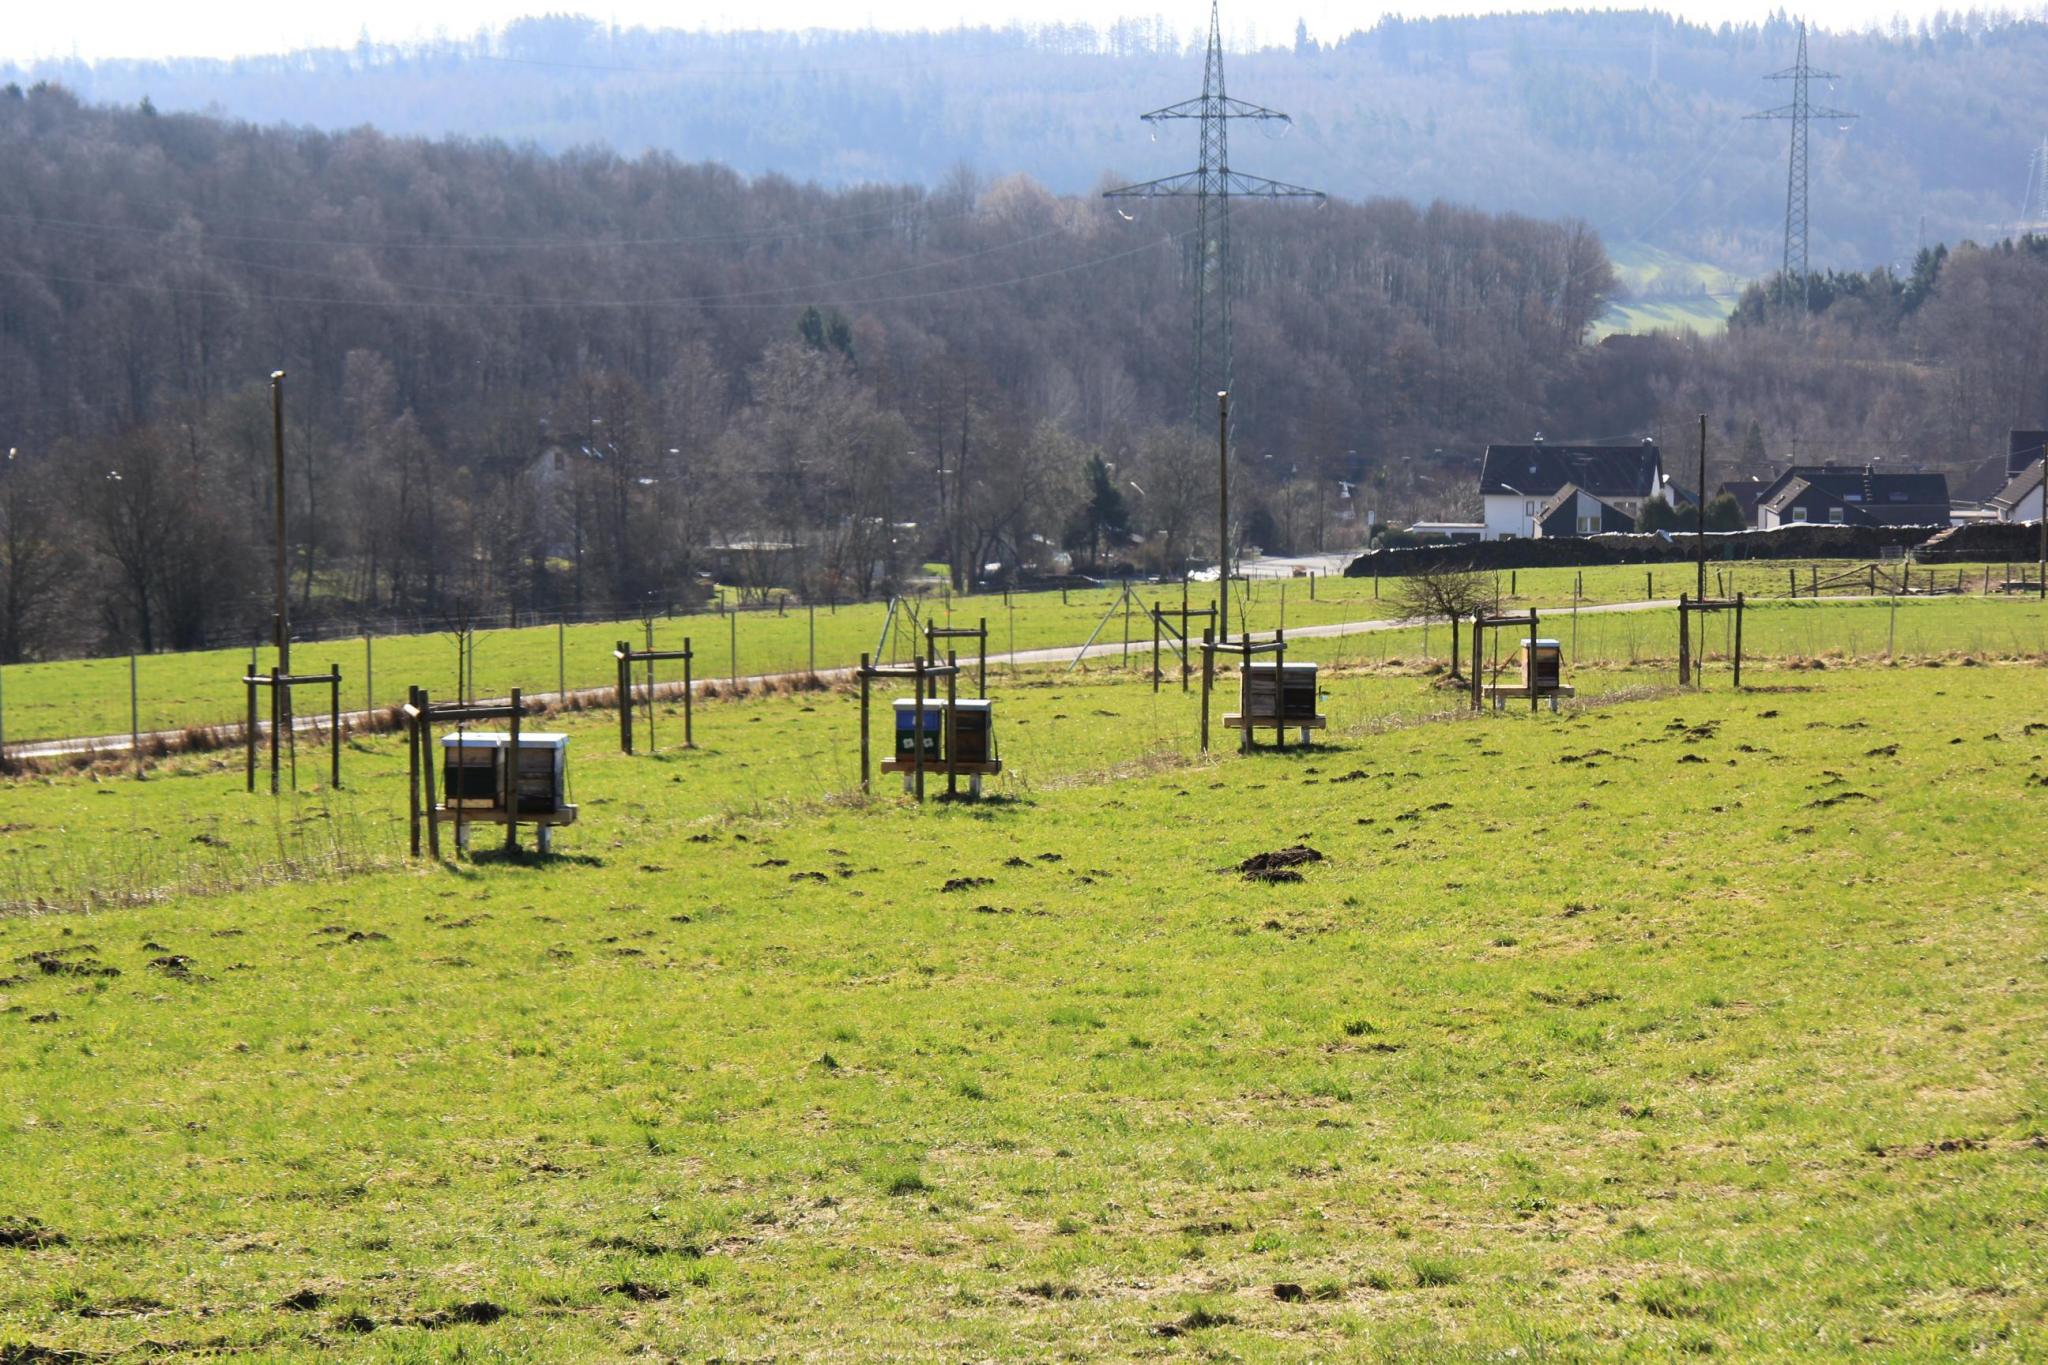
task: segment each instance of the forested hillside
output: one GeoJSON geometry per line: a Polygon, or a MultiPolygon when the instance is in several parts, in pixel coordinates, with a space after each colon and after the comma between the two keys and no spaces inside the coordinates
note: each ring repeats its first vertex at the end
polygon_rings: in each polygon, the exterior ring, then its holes
{"type": "MultiPolygon", "coordinates": [[[[801,582],[817,594],[871,592],[919,557],[1016,564],[1063,540],[1084,554],[1174,568],[1200,550],[1213,489],[1186,474],[1192,415],[1187,219],[1053,195],[1025,177],[832,191],[652,154],[633,157],[272,129],[141,109],[101,110],[43,86],[0,95],[0,432],[23,453],[10,470],[11,497],[38,493],[53,543],[88,559],[86,574],[10,572],[8,654],[58,647],[58,626],[155,648],[240,629],[260,610],[270,370],[289,370],[296,584],[308,613],[358,608],[427,614],[467,605],[633,604],[686,589],[710,545],[734,539],[798,544],[801,582]],[[66,609],[27,581],[86,584],[90,610],[66,609]]],[[[1597,237],[1582,226],[1385,201],[1245,208],[1235,216],[1239,418],[1253,540],[1301,545],[1335,481],[1422,451],[1530,429],[1573,366],[1612,279],[1597,237]]]]}
{"type": "MultiPolygon", "coordinates": [[[[672,159],[270,129],[188,115],[91,107],[49,87],[0,94],[0,443],[0,660],[122,644],[148,649],[251,637],[267,613],[269,374],[287,369],[293,582],[301,617],[434,616],[488,609],[619,611],[689,596],[707,568],[747,582],[792,581],[819,599],[882,591],[918,562],[1054,566],[1059,556],[1173,572],[1214,552],[1211,454],[1189,382],[1188,220],[1147,206],[1132,218],[1091,195],[1058,197],[1026,177],[832,190],[672,159]]],[[[1383,200],[1246,207],[1235,216],[1240,529],[1244,541],[1280,552],[1353,544],[1361,519],[1470,515],[1478,448],[1498,439],[1660,440],[1683,470],[1698,412],[1712,414],[1716,480],[1799,457],[1943,468],[1960,480],[2003,447],[2006,428],[2048,423],[2048,238],[1925,251],[1909,270],[1822,273],[1802,309],[1753,288],[1725,337],[1618,336],[1586,344],[1613,281],[1599,238],[1582,225],[1383,200]]]]}
{"type": "MultiPolygon", "coordinates": [[[[501,33],[410,48],[376,46],[221,62],[43,63],[11,74],[24,85],[50,78],[90,98],[337,129],[371,123],[388,132],[501,138],[554,150],[601,145],[631,155],[649,149],[827,184],[938,183],[959,163],[990,177],[1022,172],[1057,192],[1084,193],[1109,173],[1136,179],[1183,169],[1193,149],[1163,132],[1156,144],[1136,115],[1199,90],[1202,7],[1188,6],[1177,19],[933,34],[649,32],[563,18],[516,21],[501,33]]],[[[1242,167],[1356,199],[1381,195],[1591,221],[1614,246],[1641,240],[1754,277],[1779,263],[1786,126],[1741,117],[1789,99],[1787,86],[1762,79],[1793,61],[1795,28],[1783,14],[1760,26],[1697,27],[1658,14],[1569,12],[1426,20],[1384,19],[1326,43],[1296,37],[1292,14],[1224,5],[1232,92],[1294,114],[1297,126],[1276,140],[1240,127],[1233,151],[1242,167]]],[[[1854,269],[1907,262],[1922,243],[2005,236],[2021,213],[2029,156],[2048,134],[2048,22],[1958,10],[1915,28],[1814,35],[1813,63],[1842,77],[1815,87],[1815,102],[1862,115],[1814,127],[1815,264],[1854,269]]]]}

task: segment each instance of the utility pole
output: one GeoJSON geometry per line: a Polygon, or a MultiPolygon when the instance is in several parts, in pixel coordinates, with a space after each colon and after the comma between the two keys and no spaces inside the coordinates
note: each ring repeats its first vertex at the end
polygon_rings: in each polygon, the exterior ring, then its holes
{"type": "Polygon", "coordinates": [[[1699,420],[1698,475],[1698,493],[1696,504],[1697,600],[1706,600],[1705,585],[1706,576],[1705,565],[1704,516],[1707,497],[1706,478],[1707,415],[1701,412],[1699,420]]]}
{"type": "Polygon", "coordinates": [[[287,574],[287,529],[286,510],[283,388],[286,372],[280,369],[272,372],[270,380],[273,415],[274,459],[274,621],[278,668],[286,676],[290,676],[287,574]]]}
{"type": "Polygon", "coordinates": [[[1105,199],[1195,198],[1197,210],[1192,274],[1194,294],[1194,417],[1200,424],[1209,395],[1233,390],[1230,306],[1229,208],[1232,197],[1326,199],[1324,192],[1231,171],[1227,148],[1227,124],[1232,118],[1292,123],[1286,114],[1226,96],[1219,13],[1213,0],[1202,95],[1142,115],[1148,124],[1181,119],[1200,121],[1200,162],[1194,171],[1106,191],[1105,199]]]}
{"type": "MultiPolygon", "coordinates": [[[[1228,598],[1230,575],[1228,486],[1229,482],[1229,393],[1220,390],[1217,394],[1219,467],[1219,547],[1218,638],[1227,638],[1228,614],[1228,598]]],[[[1185,616],[1183,622],[1183,644],[1185,648],[1185,616]]]]}
{"type": "Polygon", "coordinates": [[[1793,66],[1767,76],[1768,80],[1793,82],[1792,103],[1745,116],[1750,119],[1790,121],[1791,127],[1785,229],[1780,284],[1780,300],[1789,303],[1795,269],[1802,307],[1810,303],[1809,268],[1809,124],[1812,119],[1855,119],[1857,114],[1828,108],[1814,109],[1810,104],[1809,84],[1812,79],[1832,80],[1841,79],[1834,73],[1814,70],[1809,66],[1806,23],[1799,21],[1797,59],[1793,66]]]}

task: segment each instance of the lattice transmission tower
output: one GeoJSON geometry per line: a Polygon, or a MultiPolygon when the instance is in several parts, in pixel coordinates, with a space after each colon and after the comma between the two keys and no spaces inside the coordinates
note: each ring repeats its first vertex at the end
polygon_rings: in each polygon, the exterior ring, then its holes
{"type": "Polygon", "coordinates": [[[2048,137],[2044,137],[2041,144],[2030,156],[2027,191],[2023,204],[2019,227],[2022,232],[2035,232],[2048,231],[2048,137]]]}
{"type": "Polygon", "coordinates": [[[1286,114],[1229,97],[1226,93],[1218,8],[1213,0],[1202,95],[1142,115],[1144,121],[1155,124],[1170,120],[1199,120],[1201,161],[1194,171],[1106,191],[1107,199],[1195,198],[1196,216],[1192,261],[1194,349],[1194,412],[1197,424],[1205,424],[1215,411],[1216,395],[1232,389],[1229,213],[1231,199],[1243,197],[1266,199],[1300,198],[1327,199],[1323,192],[1233,171],[1228,163],[1227,126],[1234,119],[1292,123],[1286,114]]]}
{"type": "Polygon", "coordinates": [[[1858,115],[1828,108],[1814,109],[1808,92],[1811,79],[1839,80],[1834,73],[1814,70],[1809,66],[1806,22],[1799,21],[1796,65],[1768,76],[1768,80],[1793,82],[1792,103],[1746,116],[1751,119],[1790,121],[1791,129],[1783,260],[1780,279],[1781,300],[1788,297],[1796,274],[1802,305],[1810,302],[1809,263],[1809,123],[1813,118],[1848,120],[1858,115]]]}

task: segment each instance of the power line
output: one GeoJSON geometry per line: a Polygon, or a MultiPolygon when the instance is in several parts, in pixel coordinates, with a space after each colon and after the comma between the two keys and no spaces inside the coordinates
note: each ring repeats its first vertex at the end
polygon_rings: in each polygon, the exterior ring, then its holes
{"type": "Polygon", "coordinates": [[[1799,20],[1797,58],[1793,66],[1765,77],[1770,80],[1790,80],[1793,84],[1792,103],[1745,116],[1750,119],[1790,121],[1791,127],[1783,259],[1780,278],[1781,298],[1789,295],[1796,265],[1802,304],[1810,304],[1809,249],[1809,202],[1808,125],[1813,118],[1854,120],[1858,114],[1810,106],[1809,83],[1815,77],[1825,80],[1841,79],[1833,73],[1813,70],[1809,65],[1806,22],[1799,20]]]}

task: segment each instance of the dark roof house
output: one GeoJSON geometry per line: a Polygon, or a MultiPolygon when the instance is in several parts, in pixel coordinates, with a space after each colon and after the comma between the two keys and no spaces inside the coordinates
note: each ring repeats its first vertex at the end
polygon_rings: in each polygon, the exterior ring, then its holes
{"type": "Polygon", "coordinates": [[[1789,467],[1757,495],[1757,525],[1764,528],[1793,521],[1832,521],[1839,524],[1909,526],[1951,524],[1951,503],[1945,475],[1916,472],[1879,472],[1872,466],[1825,465],[1789,467]]]}
{"type": "Polygon", "coordinates": [[[1575,484],[1567,484],[1543,504],[1536,517],[1537,535],[1546,538],[1570,537],[1607,533],[1629,533],[1636,529],[1635,518],[1611,503],[1581,489],[1575,484]]]}
{"type": "Polygon", "coordinates": [[[1485,452],[1480,475],[1481,495],[1505,495],[1548,499],[1570,483],[1601,499],[1646,499],[1658,491],[1662,477],[1661,455],[1653,441],[1621,446],[1553,444],[1540,441],[1524,445],[1489,445],[1485,452]]]}

